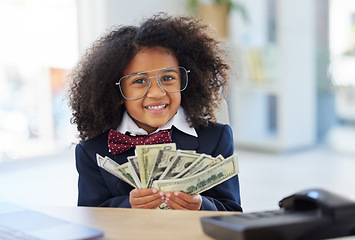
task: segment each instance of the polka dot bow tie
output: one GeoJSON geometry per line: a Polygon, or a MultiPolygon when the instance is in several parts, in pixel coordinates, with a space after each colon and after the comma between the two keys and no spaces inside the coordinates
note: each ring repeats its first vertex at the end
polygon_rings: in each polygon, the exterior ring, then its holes
{"type": "Polygon", "coordinates": [[[111,154],[116,155],[126,151],[133,147],[137,146],[138,145],[148,145],[164,143],[171,143],[172,141],[171,137],[168,131],[169,130],[163,130],[158,132],[154,134],[141,136],[133,136],[126,135],[114,130],[110,130],[108,137],[108,146],[111,153],[111,154]]]}

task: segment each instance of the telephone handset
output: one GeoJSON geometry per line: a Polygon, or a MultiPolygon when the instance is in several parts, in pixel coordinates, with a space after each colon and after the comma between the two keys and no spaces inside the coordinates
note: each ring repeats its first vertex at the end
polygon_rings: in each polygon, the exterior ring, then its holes
{"type": "Polygon", "coordinates": [[[287,211],[297,211],[318,210],[320,215],[330,217],[334,223],[338,223],[351,221],[355,221],[355,202],[345,197],[329,191],[321,189],[310,189],[312,190],[307,190],[296,193],[281,200],[279,203],[280,208],[283,208],[287,211]]]}
{"type": "Polygon", "coordinates": [[[344,236],[355,235],[355,201],[345,197],[329,191],[321,189],[310,189],[301,191],[284,198],[279,203],[280,208],[279,210],[248,213],[201,218],[202,227],[205,233],[217,239],[254,240],[266,239],[281,240],[325,239],[344,236]]]}

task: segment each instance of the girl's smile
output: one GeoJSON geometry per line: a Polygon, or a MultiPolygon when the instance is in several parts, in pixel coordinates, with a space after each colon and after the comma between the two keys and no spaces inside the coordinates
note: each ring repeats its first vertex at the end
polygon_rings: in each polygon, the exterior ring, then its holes
{"type": "Polygon", "coordinates": [[[157,111],[157,113],[160,113],[160,111],[166,109],[166,108],[168,105],[169,104],[164,104],[154,103],[156,104],[152,104],[144,107],[148,110],[153,112],[151,113],[154,113],[154,111],[157,111]]]}

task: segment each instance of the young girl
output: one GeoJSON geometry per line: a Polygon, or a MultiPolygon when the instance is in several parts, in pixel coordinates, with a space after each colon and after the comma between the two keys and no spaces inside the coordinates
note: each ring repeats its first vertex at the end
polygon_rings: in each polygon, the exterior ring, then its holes
{"type": "Polygon", "coordinates": [[[180,192],[162,192],[153,188],[135,189],[123,181],[97,166],[96,154],[109,157],[119,164],[127,163],[127,157],[135,155],[134,147],[117,152],[109,149],[108,144],[109,133],[111,129],[130,136],[154,134],[162,130],[167,130],[177,149],[190,150],[211,155],[215,157],[220,154],[225,157],[232,156],[234,149],[231,126],[216,123],[214,112],[227,89],[229,67],[224,59],[225,54],[218,41],[211,37],[209,28],[201,22],[189,17],[169,17],[162,13],[147,20],[139,26],[120,26],[93,44],[71,75],[70,104],[73,110],[72,122],[76,124],[82,141],[76,147],[76,165],[79,176],[78,186],[79,190],[78,206],[96,206],[155,209],[164,202],[173,209],[241,211],[238,175],[200,194],[190,195],[180,192]]]}

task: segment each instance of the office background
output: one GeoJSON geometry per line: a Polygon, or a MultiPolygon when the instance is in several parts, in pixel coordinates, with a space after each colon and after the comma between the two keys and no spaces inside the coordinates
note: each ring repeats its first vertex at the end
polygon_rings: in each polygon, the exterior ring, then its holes
{"type": "MultiPolygon", "coordinates": [[[[355,198],[353,169],[355,169],[355,67],[355,2],[350,0],[241,0],[233,2],[243,5],[244,10],[232,9],[227,18],[227,33],[217,28],[217,36],[225,43],[232,60],[231,85],[225,108],[220,110],[219,121],[230,123],[233,128],[236,148],[240,158],[240,174],[242,201],[245,211],[253,211],[277,208],[277,201],[287,195],[304,188],[321,187],[349,195],[355,198]]],[[[0,200],[33,205],[76,205],[77,183],[73,151],[77,141],[75,127],[70,124],[70,110],[67,105],[66,92],[67,83],[66,76],[85,50],[96,39],[115,25],[137,24],[141,19],[162,11],[174,15],[184,15],[192,12],[187,6],[188,1],[162,0],[129,0],[0,0],[0,200]]],[[[206,7],[200,14],[207,21],[213,24],[215,13],[211,14],[206,7]]],[[[206,5],[211,1],[200,1],[206,5]]]]}

